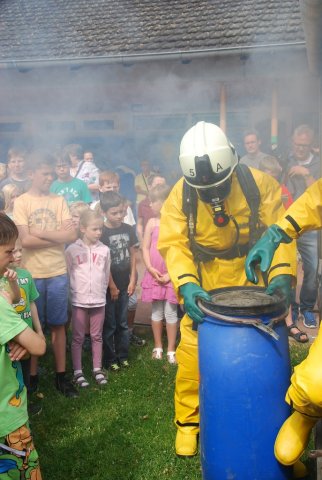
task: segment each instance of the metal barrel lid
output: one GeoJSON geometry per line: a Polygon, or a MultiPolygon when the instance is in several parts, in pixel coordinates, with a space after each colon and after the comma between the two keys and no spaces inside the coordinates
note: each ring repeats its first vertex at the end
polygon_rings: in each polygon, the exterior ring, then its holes
{"type": "Polygon", "coordinates": [[[262,315],[276,314],[277,311],[281,314],[286,313],[287,308],[286,307],[285,298],[277,295],[267,295],[265,292],[266,289],[262,287],[229,287],[217,289],[207,292],[212,296],[212,301],[207,301],[203,299],[200,299],[199,303],[201,310],[204,306],[207,313],[211,312],[226,315],[235,316],[258,317],[262,315]]]}

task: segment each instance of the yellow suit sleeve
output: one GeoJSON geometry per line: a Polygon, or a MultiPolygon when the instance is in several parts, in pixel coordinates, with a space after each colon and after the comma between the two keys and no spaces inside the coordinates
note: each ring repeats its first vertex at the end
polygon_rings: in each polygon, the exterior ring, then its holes
{"type": "Polygon", "coordinates": [[[320,229],[322,228],[322,179],[320,179],[313,184],[291,205],[287,211],[276,223],[289,237],[296,239],[305,232],[320,229]]]}
{"type": "MultiPolygon", "coordinates": [[[[279,218],[285,214],[285,210],[282,201],[281,186],[272,177],[261,172],[259,177],[257,170],[252,170],[255,179],[261,194],[261,201],[259,209],[259,217],[261,222],[267,227],[276,223],[279,218]]],[[[268,281],[277,276],[283,274],[291,275],[294,279],[295,282],[297,272],[296,255],[296,246],[295,242],[287,244],[281,244],[276,251],[268,274],[268,281]]]]}
{"type": "Polygon", "coordinates": [[[182,198],[183,180],[181,179],[173,188],[169,196],[163,206],[161,212],[160,228],[158,242],[158,249],[163,257],[167,266],[168,272],[176,292],[179,298],[179,287],[184,284],[191,282],[198,284],[200,283],[196,266],[193,260],[193,256],[189,244],[188,235],[187,218],[182,210],[182,198]]]}

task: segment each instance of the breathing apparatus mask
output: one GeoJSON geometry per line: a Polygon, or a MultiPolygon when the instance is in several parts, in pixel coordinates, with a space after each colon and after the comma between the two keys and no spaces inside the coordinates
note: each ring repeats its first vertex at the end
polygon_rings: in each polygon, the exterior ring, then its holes
{"type": "Polygon", "coordinates": [[[216,125],[204,122],[199,122],[186,132],[181,142],[179,160],[186,182],[197,190],[200,200],[211,205],[214,220],[214,224],[218,227],[223,227],[227,225],[230,219],[225,210],[224,203],[225,198],[229,195],[231,188],[231,176],[238,162],[238,157],[233,146],[228,139],[222,130],[216,125]]]}
{"type": "Polygon", "coordinates": [[[231,188],[231,181],[229,178],[227,181],[217,187],[212,187],[204,189],[198,189],[197,192],[200,200],[206,203],[210,204],[211,208],[212,208],[214,224],[218,227],[222,227],[226,226],[229,222],[229,217],[225,210],[224,199],[229,195],[231,188]]]}

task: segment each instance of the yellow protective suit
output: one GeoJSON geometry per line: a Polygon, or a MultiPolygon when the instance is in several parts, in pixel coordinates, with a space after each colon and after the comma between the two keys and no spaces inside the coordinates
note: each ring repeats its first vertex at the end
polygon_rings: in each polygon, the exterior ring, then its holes
{"type": "MultiPolygon", "coordinates": [[[[286,400],[293,405],[294,409],[300,412],[311,416],[322,417],[322,370],[321,366],[322,352],[322,331],[320,328],[318,335],[312,346],[306,359],[294,369],[294,373],[291,378],[291,385],[286,396],[286,400]]],[[[295,239],[305,232],[322,228],[322,178],[308,188],[303,195],[295,201],[279,221],[275,223],[281,227],[290,237],[295,239]]]]}
{"type": "MultiPolygon", "coordinates": [[[[194,262],[192,254],[190,250],[188,236],[187,219],[182,210],[183,179],[180,179],[174,187],[162,208],[158,248],[166,262],[167,268],[180,302],[179,286],[189,282],[200,284],[197,266],[194,262]]],[[[198,364],[198,350],[197,332],[193,331],[191,319],[185,314],[181,322],[181,340],[177,350],[178,371],[176,379],[175,400],[175,422],[179,429],[194,434],[199,433],[198,364]]],[[[202,287],[208,291],[220,287],[252,285],[246,278],[244,267],[245,257],[227,260],[217,259],[201,264],[202,287]]],[[[211,206],[198,200],[198,210],[196,228],[196,241],[204,246],[211,247],[217,250],[224,250],[232,246],[236,237],[236,228],[231,220],[226,227],[218,227],[214,225],[211,206]]],[[[281,200],[281,190],[279,184],[271,177],[255,169],[251,170],[261,195],[261,200],[259,210],[259,218],[263,225],[268,226],[275,222],[285,212],[281,200]]],[[[247,244],[249,240],[249,232],[248,223],[250,215],[250,210],[243,194],[235,173],[233,173],[231,191],[225,202],[226,213],[235,217],[240,229],[239,245],[247,244]]],[[[282,244],[277,250],[268,276],[269,280],[278,275],[289,274],[295,277],[296,269],[295,246],[293,241],[290,245],[282,244]]]]}
{"type": "MultiPolygon", "coordinates": [[[[322,332],[320,328],[318,336],[310,348],[307,358],[296,367],[291,378],[291,384],[286,395],[286,401],[294,408],[294,412],[283,424],[277,436],[274,449],[276,458],[285,465],[291,465],[298,461],[308,443],[311,430],[317,421],[322,415],[322,371],[321,367],[322,349],[322,332]]],[[[320,229],[322,225],[322,178],[308,188],[303,195],[296,200],[276,224],[286,232],[292,238],[296,239],[305,232],[320,229]]]]}

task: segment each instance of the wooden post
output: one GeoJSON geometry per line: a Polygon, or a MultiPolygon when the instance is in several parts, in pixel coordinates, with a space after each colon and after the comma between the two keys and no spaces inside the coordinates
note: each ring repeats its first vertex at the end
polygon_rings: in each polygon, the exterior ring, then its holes
{"type": "Polygon", "coordinates": [[[271,116],[271,147],[273,152],[278,146],[278,117],[277,96],[278,98],[277,91],[277,86],[278,85],[274,84],[272,92],[271,116]]]}
{"type": "Polygon", "coordinates": [[[223,84],[221,85],[220,94],[220,127],[225,133],[226,131],[226,119],[227,115],[226,106],[226,88],[225,84],[223,84]]]}

